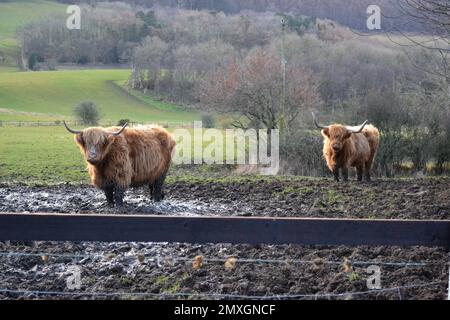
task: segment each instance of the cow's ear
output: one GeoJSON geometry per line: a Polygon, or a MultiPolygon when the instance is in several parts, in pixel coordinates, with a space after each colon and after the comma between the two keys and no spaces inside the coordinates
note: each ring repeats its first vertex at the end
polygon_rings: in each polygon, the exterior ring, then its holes
{"type": "Polygon", "coordinates": [[[78,133],[80,134],[76,134],[75,137],[75,141],[80,145],[84,145],[84,141],[82,135],[82,133],[78,133]]]}
{"type": "Polygon", "coordinates": [[[322,129],[322,135],[328,137],[329,137],[329,128],[326,128],[322,129]]]}
{"type": "Polygon", "coordinates": [[[352,132],[348,131],[347,131],[344,136],[344,140],[345,139],[351,138],[350,137],[352,134],[352,132]]]}

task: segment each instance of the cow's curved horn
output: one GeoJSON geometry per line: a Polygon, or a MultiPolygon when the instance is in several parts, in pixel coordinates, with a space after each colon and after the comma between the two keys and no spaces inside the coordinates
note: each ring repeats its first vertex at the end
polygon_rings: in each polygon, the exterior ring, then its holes
{"type": "Polygon", "coordinates": [[[123,126],[118,132],[112,133],[112,135],[116,136],[121,134],[128,125],[128,123],[125,123],[123,126]]]}
{"type": "Polygon", "coordinates": [[[354,128],[356,127],[347,127],[347,130],[351,133],[360,133],[368,122],[368,120],[366,120],[361,126],[356,129],[354,128]]]}
{"type": "Polygon", "coordinates": [[[82,133],[82,131],[74,130],[68,127],[68,126],[64,120],[63,123],[64,125],[68,132],[69,130],[69,132],[74,134],[78,134],[82,133]]]}
{"type": "Polygon", "coordinates": [[[314,112],[311,112],[313,119],[314,123],[316,126],[317,127],[321,129],[325,129],[329,127],[328,126],[324,126],[319,124],[316,119],[314,112]]]}

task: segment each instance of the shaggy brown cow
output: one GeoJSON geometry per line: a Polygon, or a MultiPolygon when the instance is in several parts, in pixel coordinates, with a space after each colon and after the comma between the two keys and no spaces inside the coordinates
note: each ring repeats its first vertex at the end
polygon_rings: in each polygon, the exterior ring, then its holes
{"type": "Polygon", "coordinates": [[[176,144],[169,132],[158,126],[142,126],[134,128],[126,128],[127,124],[122,127],[113,127],[109,128],[93,127],[78,131],[70,129],[64,121],[65,129],[76,135],[75,140],[87,162],[89,174],[93,185],[103,190],[109,205],[122,205],[125,190],[132,186],[149,185],[153,201],[159,201],[164,198],[163,184],[172,159],[172,153],[176,144]]]}
{"type": "Polygon", "coordinates": [[[339,181],[339,168],[342,172],[343,180],[348,181],[348,167],[356,167],[357,171],[357,180],[361,182],[363,175],[363,171],[366,180],[370,181],[370,172],[373,160],[379,145],[379,132],[377,128],[372,125],[367,125],[367,120],[361,125],[357,127],[350,127],[339,124],[334,124],[329,126],[325,126],[318,124],[313,113],[314,124],[321,130],[324,139],[323,154],[326,160],[328,168],[333,172],[336,181],[339,181]]]}

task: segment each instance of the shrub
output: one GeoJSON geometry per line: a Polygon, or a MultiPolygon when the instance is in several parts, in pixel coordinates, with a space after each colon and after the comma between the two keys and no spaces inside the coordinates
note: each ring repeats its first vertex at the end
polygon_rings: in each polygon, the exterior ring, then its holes
{"type": "Polygon", "coordinates": [[[118,122],[117,126],[123,126],[127,123],[128,123],[132,122],[128,119],[120,119],[118,122]]]}
{"type": "Polygon", "coordinates": [[[28,61],[28,68],[31,70],[37,70],[37,65],[38,63],[43,61],[43,60],[38,54],[34,53],[33,53],[29,56],[28,61]]]}
{"type": "Polygon", "coordinates": [[[284,143],[280,143],[280,156],[282,160],[282,170],[284,174],[290,174],[306,176],[323,176],[329,174],[329,170],[327,169],[325,160],[322,155],[323,139],[319,132],[311,132],[307,130],[297,130],[284,137],[280,137],[284,143]]]}
{"type": "Polygon", "coordinates": [[[201,116],[202,126],[205,128],[214,128],[215,126],[215,120],[213,116],[209,114],[205,114],[201,116]]]}
{"type": "Polygon", "coordinates": [[[97,125],[101,117],[100,115],[100,111],[96,104],[94,102],[90,101],[84,101],[77,105],[74,110],[75,117],[84,124],[87,125],[97,125]]]}

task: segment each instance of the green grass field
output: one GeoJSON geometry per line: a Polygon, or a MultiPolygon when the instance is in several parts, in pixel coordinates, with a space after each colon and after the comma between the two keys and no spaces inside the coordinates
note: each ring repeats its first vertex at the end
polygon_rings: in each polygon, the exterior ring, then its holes
{"type": "MultiPolygon", "coordinates": [[[[0,182],[15,183],[40,184],[52,184],[64,182],[77,184],[82,183],[89,183],[89,178],[86,169],[86,165],[80,152],[78,147],[73,140],[73,135],[67,132],[62,126],[42,127],[0,127],[0,182]]],[[[227,146],[222,141],[223,154],[226,154],[226,147],[229,150],[234,149],[234,146],[227,146]]],[[[200,141],[199,137],[192,136],[193,129],[186,129],[193,138],[193,141],[200,141]]],[[[207,147],[210,143],[204,140],[203,148],[207,147]]],[[[174,166],[173,170],[177,170],[177,166],[174,166]]],[[[191,151],[193,155],[192,147],[191,151]]]]}
{"type": "Polygon", "coordinates": [[[79,103],[86,100],[94,101],[99,107],[103,116],[102,121],[115,121],[125,118],[135,121],[151,121],[188,122],[199,118],[198,114],[183,110],[175,105],[157,101],[136,91],[127,89],[125,83],[129,76],[129,70],[68,70],[66,71],[24,72],[0,73],[0,120],[7,121],[17,120],[26,121],[65,119],[73,117],[73,108],[79,103]]]}
{"type": "Polygon", "coordinates": [[[4,128],[0,128],[0,181],[15,182],[44,183],[67,182],[87,182],[87,175],[82,157],[73,140],[73,135],[67,133],[64,128],[56,127],[44,127],[18,128],[14,127],[4,128]]]}

